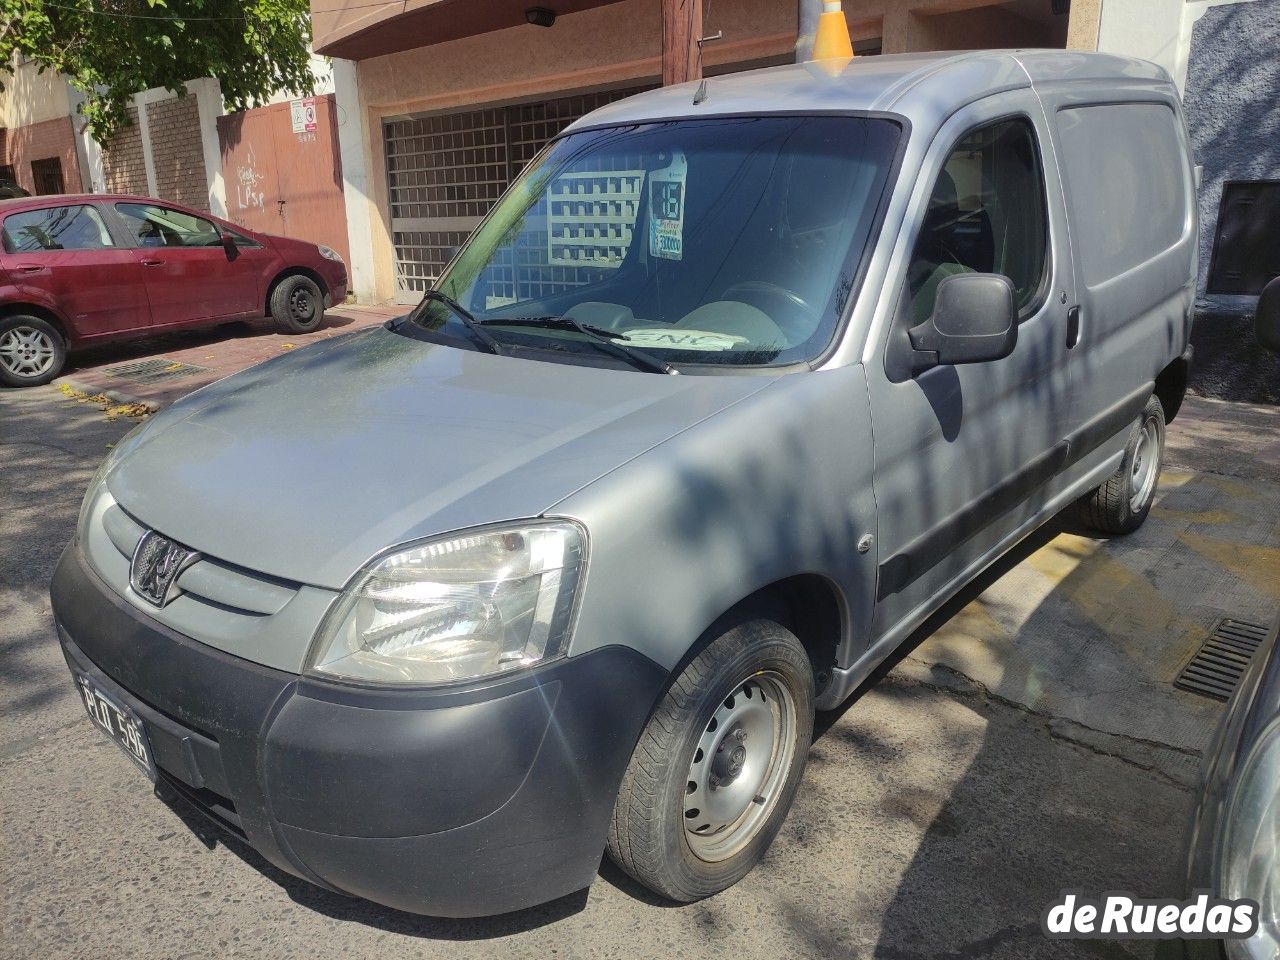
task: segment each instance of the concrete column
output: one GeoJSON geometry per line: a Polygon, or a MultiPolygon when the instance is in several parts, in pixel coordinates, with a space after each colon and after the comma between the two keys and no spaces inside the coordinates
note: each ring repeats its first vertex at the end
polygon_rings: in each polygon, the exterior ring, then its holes
{"type": "Polygon", "coordinates": [[[1067,49],[1089,51],[1098,49],[1099,29],[1103,11],[1103,0],[1072,0],[1068,26],[1067,49]]]}
{"type": "Polygon", "coordinates": [[[67,92],[71,119],[76,137],[76,150],[81,172],[82,190],[92,193],[102,193],[106,192],[105,177],[100,144],[92,136],[85,121],[79,111],[79,106],[86,101],[85,94],[67,83],[67,92]]]}
{"type": "Polygon", "coordinates": [[[377,303],[375,257],[373,243],[373,202],[369,181],[369,133],[366,119],[368,112],[360,94],[357,66],[353,61],[335,58],[332,62],[332,74],[334,87],[350,260],[347,266],[351,291],[360,303],[377,303]]]}
{"type": "Polygon", "coordinates": [[[882,53],[887,54],[907,53],[911,48],[911,12],[905,4],[897,3],[885,7],[882,29],[882,53]]]}
{"type": "Polygon", "coordinates": [[[1133,56],[1152,61],[1163,67],[1172,75],[1177,73],[1177,54],[1182,12],[1186,4],[1181,0],[1129,0],[1125,3],[1107,3],[1101,8],[1097,36],[1097,49],[1102,52],[1133,56]]]}
{"type": "Polygon", "coordinates": [[[229,216],[222,167],[220,144],[217,127],[217,119],[226,113],[218,79],[210,77],[187,82],[188,94],[196,97],[202,148],[208,191],[209,208],[213,214],[223,217],[229,216]]]}
{"type": "Polygon", "coordinates": [[[158,88],[133,95],[133,102],[137,111],[137,119],[147,184],[147,195],[154,196],[159,192],[151,141],[149,120],[147,114],[147,104],[173,95],[166,90],[158,88]]]}
{"type": "Polygon", "coordinates": [[[811,57],[819,16],[823,9],[822,0],[797,0],[797,30],[796,63],[807,62],[811,57]]]}

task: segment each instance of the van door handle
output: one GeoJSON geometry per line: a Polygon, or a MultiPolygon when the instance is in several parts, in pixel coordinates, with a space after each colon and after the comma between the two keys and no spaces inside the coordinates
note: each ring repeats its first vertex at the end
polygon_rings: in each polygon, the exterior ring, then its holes
{"type": "Polygon", "coordinates": [[[1067,326],[1066,345],[1068,349],[1074,348],[1077,344],[1079,340],[1080,324],[1080,305],[1075,305],[1069,309],[1067,317],[1067,326]]]}
{"type": "Polygon", "coordinates": [[[41,265],[21,264],[15,267],[16,272],[24,274],[32,274],[41,272],[46,268],[41,265]]]}
{"type": "Polygon", "coordinates": [[[160,259],[153,259],[147,258],[140,261],[143,266],[159,266],[164,264],[164,261],[160,259]]]}

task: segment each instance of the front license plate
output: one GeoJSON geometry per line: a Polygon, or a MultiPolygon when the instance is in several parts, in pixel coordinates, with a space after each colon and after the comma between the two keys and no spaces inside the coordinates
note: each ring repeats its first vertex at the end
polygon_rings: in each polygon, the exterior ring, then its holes
{"type": "Polygon", "coordinates": [[[98,689],[90,678],[82,674],[76,674],[77,685],[88,714],[95,725],[113,739],[147,774],[152,781],[156,780],[155,768],[145,730],[140,720],[131,710],[120,704],[98,689]]]}

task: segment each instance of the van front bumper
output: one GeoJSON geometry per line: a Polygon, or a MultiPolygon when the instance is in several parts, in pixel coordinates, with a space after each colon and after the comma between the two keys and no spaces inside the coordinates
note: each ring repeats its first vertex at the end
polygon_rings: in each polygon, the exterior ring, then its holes
{"type": "Polygon", "coordinates": [[[324,887],[411,912],[454,917],[493,915],[545,902],[588,886],[597,871],[618,785],[635,744],[666,681],[666,671],[633,650],[617,646],[558,661],[521,675],[444,690],[370,689],[316,681],[230,656],[163,627],[111,591],[88,566],[75,542],[62,554],[51,588],[57,632],[70,668],[85,674],[142,718],[161,781],[281,869],[324,887]]]}

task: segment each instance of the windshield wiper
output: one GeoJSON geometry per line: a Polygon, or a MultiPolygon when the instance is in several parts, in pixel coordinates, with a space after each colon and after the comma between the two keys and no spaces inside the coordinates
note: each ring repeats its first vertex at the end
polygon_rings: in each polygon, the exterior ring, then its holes
{"type": "Polygon", "coordinates": [[[442,303],[456,315],[473,335],[484,345],[489,352],[496,355],[502,353],[500,343],[483,328],[482,324],[468,311],[449,296],[438,290],[428,290],[423,294],[422,301],[434,301],[442,303]]]}
{"type": "Polygon", "coordinates": [[[490,318],[476,322],[481,326],[492,325],[522,326],[573,330],[589,337],[592,342],[638,367],[669,375],[677,375],[679,371],[658,357],[639,348],[618,342],[624,336],[609,329],[590,324],[585,324],[568,315],[552,316],[500,318],[490,318]]]}

